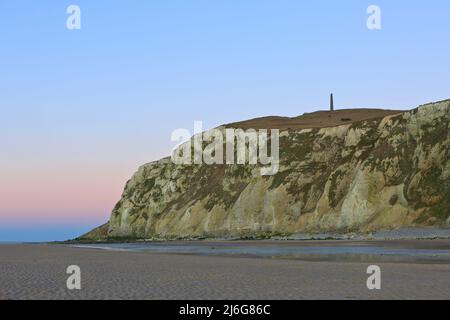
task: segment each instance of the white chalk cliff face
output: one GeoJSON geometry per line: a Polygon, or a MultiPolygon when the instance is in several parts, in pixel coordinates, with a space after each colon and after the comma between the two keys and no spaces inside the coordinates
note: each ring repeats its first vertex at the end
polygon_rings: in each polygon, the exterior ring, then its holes
{"type": "Polygon", "coordinates": [[[415,226],[450,226],[450,100],[422,106],[411,111],[370,120],[351,123],[333,127],[280,131],[280,171],[275,176],[261,176],[259,166],[241,165],[176,165],[168,158],[142,166],[126,185],[122,198],[116,206],[108,223],[82,237],[88,239],[111,238],[133,238],[150,239],[154,238],[243,237],[300,233],[343,232],[366,232],[415,226]]]}

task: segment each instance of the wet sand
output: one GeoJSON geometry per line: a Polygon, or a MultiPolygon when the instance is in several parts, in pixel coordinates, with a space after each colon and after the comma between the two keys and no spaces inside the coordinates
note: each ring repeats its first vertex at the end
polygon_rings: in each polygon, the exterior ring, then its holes
{"type": "Polygon", "coordinates": [[[281,241],[271,240],[249,241],[219,241],[187,241],[116,243],[72,244],[76,247],[117,251],[145,252],[171,254],[189,254],[213,256],[262,258],[301,260],[308,261],[363,262],[367,263],[372,262],[437,263],[445,263],[450,264],[450,240],[361,240],[345,240],[281,241]]]}
{"type": "MultiPolygon", "coordinates": [[[[217,299],[432,299],[450,299],[450,263],[397,263],[384,262],[378,263],[382,271],[382,291],[369,291],[366,286],[367,277],[366,270],[371,263],[358,262],[310,261],[283,259],[252,258],[196,255],[166,254],[147,252],[113,251],[71,247],[63,245],[0,245],[0,299],[217,299]],[[82,291],[69,291],[66,287],[66,268],[70,265],[77,265],[81,268],[82,291]]],[[[431,247],[448,248],[449,241],[437,241],[433,242],[418,242],[420,246],[431,247]]],[[[324,245],[310,241],[307,245],[324,245]]],[[[414,241],[407,244],[413,246],[414,241]]]]}

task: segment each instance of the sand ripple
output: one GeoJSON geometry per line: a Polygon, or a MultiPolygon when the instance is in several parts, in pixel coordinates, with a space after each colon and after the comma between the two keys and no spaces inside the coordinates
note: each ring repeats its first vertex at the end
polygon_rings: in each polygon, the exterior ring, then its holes
{"type": "Polygon", "coordinates": [[[366,289],[366,263],[310,262],[289,260],[234,258],[207,256],[154,254],[146,252],[118,252],[60,246],[34,245],[0,245],[0,299],[318,299],[406,299],[450,299],[450,264],[423,264],[381,263],[383,289],[376,292],[366,289]],[[82,271],[82,291],[69,291],[66,287],[66,267],[74,264],[80,266],[82,271]]]}

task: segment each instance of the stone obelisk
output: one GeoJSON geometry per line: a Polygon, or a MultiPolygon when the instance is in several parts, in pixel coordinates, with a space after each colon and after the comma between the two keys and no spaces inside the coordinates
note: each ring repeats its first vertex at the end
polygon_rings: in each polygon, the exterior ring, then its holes
{"type": "Polygon", "coordinates": [[[330,110],[331,112],[334,111],[334,101],[333,94],[331,94],[330,97],[330,110]]]}

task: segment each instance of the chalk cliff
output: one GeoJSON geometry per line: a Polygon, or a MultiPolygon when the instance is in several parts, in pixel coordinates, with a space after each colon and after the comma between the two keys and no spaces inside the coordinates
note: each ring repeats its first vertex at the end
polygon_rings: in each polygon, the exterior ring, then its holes
{"type": "Polygon", "coordinates": [[[311,114],[296,118],[294,122],[282,125],[284,118],[267,118],[263,121],[243,122],[234,126],[246,128],[266,126],[280,128],[280,170],[275,176],[261,176],[258,165],[176,165],[168,158],[142,166],[127,184],[122,197],[112,212],[109,223],[82,237],[86,239],[117,238],[139,238],[144,239],[161,238],[246,237],[332,232],[369,232],[404,227],[423,226],[450,227],[450,100],[421,106],[408,112],[388,112],[371,116],[370,111],[355,112],[347,119],[338,111],[328,114],[328,118],[339,117],[337,121],[326,122],[327,113],[311,114]],[[313,124],[308,129],[308,116],[313,124]]]}

